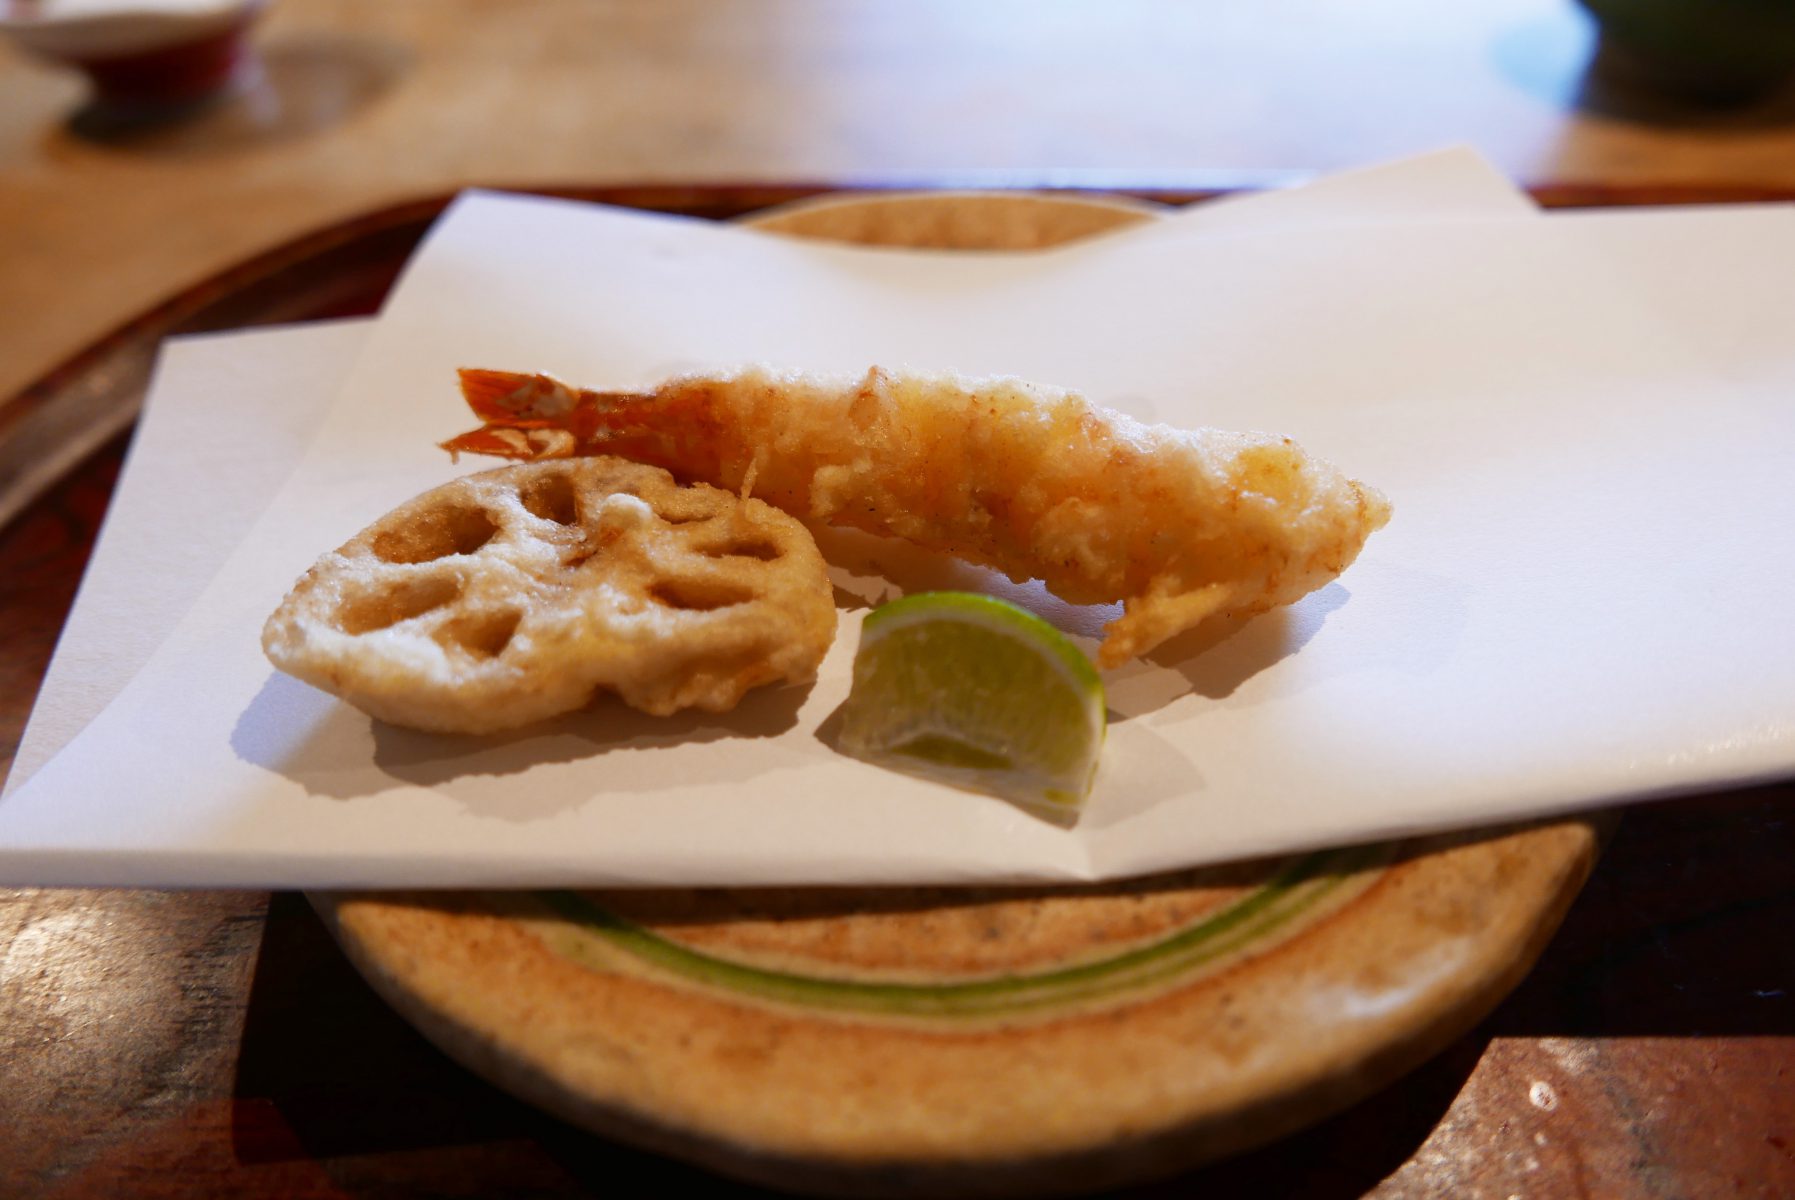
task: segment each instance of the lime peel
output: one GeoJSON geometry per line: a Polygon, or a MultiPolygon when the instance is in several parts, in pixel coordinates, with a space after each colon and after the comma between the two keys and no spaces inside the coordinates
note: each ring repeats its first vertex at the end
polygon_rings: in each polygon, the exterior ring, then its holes
{"type": "Polygon", "coordinates": [[[1053,626],[1026,610],[995,597],[966,592],[929,592],[908,596],[880,607],[864,621],[850,696],[842,708],[839,746],[844,752],[885,767],[1008,799],[1061,824],[1075,820],[1088,794],[1107,727],[1103,681],[1085,654],[1053,626]]]}

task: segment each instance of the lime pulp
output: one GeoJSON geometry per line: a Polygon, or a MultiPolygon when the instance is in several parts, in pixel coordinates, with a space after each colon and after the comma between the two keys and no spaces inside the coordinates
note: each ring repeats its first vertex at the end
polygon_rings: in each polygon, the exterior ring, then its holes
{"type": "Polygon", "coordinates": [[[1086,655],[1048,622],[1006,601],[970,592],[931,592],[908,596],[875,609],[863,624],[850,695],[842,710],[839,744],[845,753],[894,769],[1008,799],[1062,823],[1075,819],[1089,793],[1107,727],[1102,680],[1086,655]]]}

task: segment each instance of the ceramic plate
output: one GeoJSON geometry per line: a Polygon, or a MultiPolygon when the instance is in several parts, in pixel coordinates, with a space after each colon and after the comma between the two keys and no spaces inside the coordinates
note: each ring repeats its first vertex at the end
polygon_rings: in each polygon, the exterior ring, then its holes
{"type": "MultiPolygon", "coordinates": [[[[1521,979],[1592,867],[1598,839],[1594,825],[1576,820],[1202,869],[1101,886],[1052,889],[746,889],[314,896],[350,958],[388,1001],[452,1056],[493,1082],[579,1125],[761,1183],[819,1193],[903,1196],[1039,1194],[1114,1186],[1169,1173],[1276,1138],[1367,1096],[1465,1031],[1521,979]]],[[[1014,248],[1048,245],[1154,216],[1139,203],[956,194],[817,201],[760,218],[760,225],[803,236],[897,245],[1014,248]]]]}

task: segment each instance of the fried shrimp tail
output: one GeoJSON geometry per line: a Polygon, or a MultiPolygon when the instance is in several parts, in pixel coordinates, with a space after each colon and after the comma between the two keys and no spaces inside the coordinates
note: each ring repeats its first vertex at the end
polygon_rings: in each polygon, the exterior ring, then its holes
{"type": "Polygon", "coordinates": [[[1106,627],[1098,661],[1114,667],[1218,613],[1248,615],[1293,602],[1340,575],[1391,513],[1384,496],[1277,435],[1150,426],[1094,405],[1076,393],[1009,379],[966,379],[873,369],[856,382],[753,368],[729,375],[676,378],[643,393],[575,389],[548,376],[470,369],[460,371],[462,391],[483,426],[442,444],[446,450],[524,459],[614,454],[765,501],[800,518],[902,539],[1002,571],[1014,580],[1040,579],[1055,595],[1074,604],[1122,603],[1124,612],[1106,627]]]}

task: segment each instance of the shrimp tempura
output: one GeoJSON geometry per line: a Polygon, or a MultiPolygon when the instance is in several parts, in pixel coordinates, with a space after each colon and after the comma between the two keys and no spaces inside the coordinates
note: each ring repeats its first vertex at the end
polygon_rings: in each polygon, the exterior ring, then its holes
{"type": "Polygon", "coordinates": [[[1276,435],[1149,426],[1094,405],[1076,393],[1003,378],[972,380],[874,369],[855,382],[756,369],[723,376],[676,378],[645,394],[576,390],[548,376],[465,369],[460,374],[464,396],[486,425],[443,444],[446,449],[524,459],[609,453],[667,468],[679,477],[754,495],[800,518],[892,536],[1002,571],[1014,580],[1038,579],[1068,603],[1123,603],[1124,614],[1106,626],[1098,661],[1112,668],[1215,614],[1256,614],[1297,600],[1342,573],[1391,512],[1385,497],[1276,435]]]}

